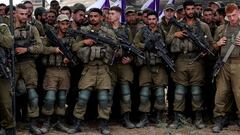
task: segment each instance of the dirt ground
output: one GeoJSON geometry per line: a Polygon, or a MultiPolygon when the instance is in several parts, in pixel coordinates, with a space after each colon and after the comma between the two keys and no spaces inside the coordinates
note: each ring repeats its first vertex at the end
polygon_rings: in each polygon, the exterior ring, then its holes
{"type": "MultiPolygon", "coordinates": [[[[211,129],[213,125],[208,125],[208,127],[204,129],[200,130],[197,129],[192,126],[184,126],[183,128],[175,130],[167,128],[158,128],[156,127],[152,124],[147,127],[138,129],[137,128],[133,129],[129,129],[123,128],[120,124],[115,122],[111,122],[110,125],[111,134],[114,135],[240,135],[240,129],[237,125],[233,124],[225,128],[224,129],[221,133],[217,134],[212,133],[211,130],[211,129]]],[[[99,129],[98,128],[96,122],[90,122],[92,123],[88,123],[83,126],[82,132],[80,132],[73,135],[100,135],[99,129]]],[[[18,128],[17,135],[30,135],[27,128],[25,127],[28,127],[24,124],[19,123],[17,124],[18,128]]],[[[64,133],[57,131],[53,128],[51,128],[50,132],[47,134],[45,135],[68,135],[64,133]]]]}

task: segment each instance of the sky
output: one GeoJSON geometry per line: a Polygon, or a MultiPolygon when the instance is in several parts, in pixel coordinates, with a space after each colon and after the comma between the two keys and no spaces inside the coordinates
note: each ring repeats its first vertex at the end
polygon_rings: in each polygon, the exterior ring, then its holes
{"type": "MultiPolygon", "coordinates": [[[[15,5],[20,3],[24,0],[13,0],[13,4],[15,5]]],[[[9,4],[9,0],[0,0],[0,3],[5,3],[7,6],[9,4]]],[[[52,0],[46,0],[50,2],[52,0]]]]}

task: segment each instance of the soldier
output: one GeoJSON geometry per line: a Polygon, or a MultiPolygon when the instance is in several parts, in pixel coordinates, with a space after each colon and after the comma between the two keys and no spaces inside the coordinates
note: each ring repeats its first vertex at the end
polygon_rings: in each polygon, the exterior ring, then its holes
{"type": "Polygon", "coordinates": [[[0,3],[0,17],[2,17],[6,15],[5,13],[6,5],[4,3],[0,3]]]}
{"type": "Polygon", "coordinates": [[[201,19],[202,16],[203,6],[201,3],[196,3],[195,5],[195,9],[196,17],[200,19],[201,19]]]}
{"type": "MultiPolygon", "coordinates": [[[[229,3],[225,8],[226,15],[229,21],[228,23],[222,25],[217,28],[216,33],[214,37],[214,41],[216,41],[216,44],[214,44],[214,48],[218,50],[221,57],[225,57],[226,55],[230,55],[228,59],[224,65],[220,70],[216,79],[216,85],[217,89],[215,97],[215,106],[214,110],[215,124],[212,130],[215,133],[219,133],[228,122],[228,114],[230,109],[229,103],[231,102],[232,98],[232,93],[233,93],[235,101],[237,108],[237,112],[238,118],[240,118],[240,109],[239,86],[240,82],[239,77],[240,79],[239,72],[239,67],[240,59],[239,61],[240,56],[240,52],[239,48],[240,44],[240,30],[239,9],[237,5],[233,3],[229,3]],[[232,45],[236,47],[230,52],[229,53],[230,47],[232,45]]],[[[240,128],[240,120],[238,119],[237,123],[240,128]]]]}
{"type": "Polygon", "coordinates": [[[145,25],[143,24],[141,24],[137,22],[136,15],[136,11],[134,7],[130,6],[128,7],[127,7],[125,12],[126,20],[127,27],[129,27],[131,31],[133,37],[135,37],[136,34],[139,29],[145,25]]]}
{"type": "Polygon", "coordinates": [[[164,10],[164,16],[163,16],[161,21],[160,24],[164,32],[164,34],[166,37],[169,31],[170,31],[171,25],[170,23],[169,25],[169,21],[173,16],[174,18],[175,12],[175,8],[173,4],[167,4],[164,10]]]}
{"type": "Polygon", "coordinates": [[[179,20],[183,19],[185,15],[184,14],[183,5],[179,5],[176,9],[176,19],[179,20]]]}
{"type": "MultiPolygon", "coordinates": [[[[172,53],[176,54],[176,72],[172,74],[173,79],[176,84],[174,102],[174,120],[172,124],[170,124],[170,128],[178,128],[182,125],[181,120],[183,116],[182,115],[185,109],[185,95],[187,92],[187,87],[191,87],[192,101],[192,109],[195,115],[195,119],[194,123],[196,127],[201,129],[205,127],[202,120],[202,102],[203,104],[201,87],[203,84],[204,75],[203,60],[199,59],[193,62],[193,60],[200,52],[190,39],[187,38],[186,31],[180,29],[173,25],[166,39],[167,44],[170,45],[171,51],[172,53]]],[[[179,22],[184,23],[190,27],[197,36],[206,41],[205,37],[207,37],[207,41],[211,44],[213,40],[211,36],[211,33],[208,25],[202,22],[194,17],[194,1],[185,1],[183,5],[185,13],[185,18],[179,22]]]]}
{"type": "Polygon", "coordinates": [[[41,132],[38,128],[36,124],[36,119],[39,115],[38,99],[38,95],[36,91],[37,85],[37,79],[38,77],[36,69],[35,60],[35,55],[41,53],[42,51],[42,44],[39,33],[35,26],[32,25],[27,23],[28,17],[28,10],[24,4],[19,4],[16,8],[16,12],[14,26],[14,33],[16,58],[17,62],[16,63],[16,80],[17,80],[21,77],[24,81],[26,85],[28,98],[28,117],[30,117],[31,118],[30,131],[35,134],[41,134],[41,132]]]}
{"type": "MultiPolygon", "coordinates": [[[[111,67],[113,79],[113,92],[115,87],[117,82],[118,84],[119,82],[120,86],[121,100],[120,105],[121,105],[122,123],[124,127],[131,129],[135,127],[135,125],[130,121],[129,117],[131,110],[131,94],[130,85],[133,81],[133,73],[132,68],[130,64],[132,57],[128,55],[126,51],[124,57],[121,57],[115,60],[116,61],[112,67],[111,67]]],[[[109,18],[110,28],[114,31],[117,36],[117,37],[121,38],[130,42],[132,42],[132,36],[130,31],[125,25],[121,25],[120,23],[121,11],[122,11],[120,7],[119,7],[114,6],[110,8],[109,13],[109,18]]]]}
{"type": "Polygon", "coordinates": [[[83,26],[85,20],[85,16],[86,8],[83,4],[79,3],[76,3],[73,7],[73,14],[72,19],[73,17],[73,22],[71,24],[71,28],[75,30],[79,30],[80,27],[83,26]]]}
{"type": "Polygon", "coordinates": [[[61,8],[59,2],[56,0],[52,0],[50,3],[50,10],[54,10],[57,14],[55,15],[58,16],[60,8],[61,8]]]}
{"type": "Polygon", "coordinates": [[[217,25],[218,26],[222,25],[226,23],[225,16],[226,16],[225,9],[226,8],[219,8],[218,10],[217,8],[216,14],[214,18],[215,22],[217,25]]]}
{"type": "MultiPolygon", "coordinates": [[[[111,59],[113,51],[109,45],[96,43],[93,39],[87,39],[80,39],[80,41],[75,43],[72,47],[73,51],[77,52],[78,56],[84,64],[84,68],[82,72],[78,87],[79,91],[77,104],[75,105],[74,114],[75,118],[76,116],[76,121],[74,125],[75,132],[80,131],[81,122],[84,118],[84,114],[86,113],[87,104],[92,90],[96,90],[98,92],[97,96],[99,105],[98,106],[98,117],[100,120],[100,129],[103,134],[111,134],[108,127],[108,123],[110,111],[109,102],[109,91],[112,89],[111,84],[111,80],[109,68],[109,63],[111,59]]],[[[96,8],[92,8],[89,12],[90,25],[86,27],[81,28],[82,31],[89,32],[93,31],[98,33],[99,35],[104,36],[111,37],[115,41],[116,36],[113,31],[101,25],[102,13],[101,9],[96,8]]]]}
{"type": "Polygon", "coordinates": [[[217,26],[216,25],[214,21],[214,16],[213,12],[211,8],[207,8],[203,10],[203,15],[202,19],[204,23],[205,21],[206,25],[207,23],[211,31],[212,36],[214,36],[215,31],[217,26]]]}
{"type": "MultiPolygon", "coordinates": [[[[69,129],[64,126],[64,118],[65,112],[66,96],[68,89],[69,91],[70,83],[70,75],[68,67],[70,62],[61,52],[58,47],[53,47],[56,45],[51,45],[51,43],[48,43],[43,49],[43,54],[48,55],[43,58],[44,63],[47,67],[43,85],[44,90],[46,90],[46,94],[44,98],[44,104],[42,108],[42,114],[45,116],[44,119],[43,127],[40,129],[43,134],[47,133],[50,127],[50,117],[54,114],[56,115],[58,123],[56,126],[59,130],[69,133],[69,129]]],[[[69,47],[71,46],[73,42],[73,38],[66,36],[66,32],[70,25],[68,16],[66,15],[60,14],[57,19],[58,23],[58,27],[56,35],[64,44],[65,45],[69,45],[69,47]]],[[[52,39],[47,39],[50,40],[52,39]]]]}
{"type": "Polygon", "coordinates": [[[163,40],[164,40],[164,34],[163,30],[159,27],[157,23],[158,21],[158,16],[156,12],[152,11],[148,13],[148,26],[143,27],[136,35],[134,39],[134,42],[138,48],[142,49],[145,53],[146,59],[144,62],[139,62],[141,66],[140,69],[139,82],[140,88],[141,86],[140,95],[140,101],[139,110],[142,114],[141,119],[140,117],[140,122],[136,124],[137,129],[138,128],[142,127],[147,126],[149,122],[148,117],[148,113],[150,112],[151,104],[150,97],[151,93],[154,93],[155,99],[154,107],[157,111],[157,120],[158,124],[162,124],[162,120],[163,113],[165,109],[165,94],[164,90],[166,86],[168,83],[168,77],[160,58],[156,56],[156,54],[151,50],[154,49],[149,46],[154,46],[154,43],[150,42],[147,37],[150,36],[145,32],[147,31],[151,31],[158,39],[163,40]]]}
{"type": "Polygon", "coordinates": [[[56,11],[54,10],[49,10],[47,13],[47,21],[48,25],[55,27],[56,25],[57,15],[58,15],[56,11]]]}
{"type": "Polygon", "coordinates": [[[60,14],[64,14],[68,16],[69,18],[70,20],[72,16],[72,11],[70,7],[68,6],[63,6],[60,10],[60,14]]]}
{"type": "Polygon", "coordinates": [[[39,7],[35,9],[34,14],[34,15],[36,19],[37,20],[42,23],[43,26],[47,21],[47,10],[43,7],[39,7]]]}
{"type": "MultiPolygon", "coordinates": [[[[13,129],[15,128],[15,124],[13,114],[12,100],[11,89],[11,84],[10,79],[12,78],[4,78],[4,75],[0,68],[0,110],[1,115],[0,116],[0,128],[4,128],[7,135],[11,135],[14,134],[13,129]]],[[[7,67],[9,63],[7,63],[7,52],[6,50],[11,48],[13,44],[13,38],[7,25],[3,23],[0,23],[0,51],[1,49],[0,56],[0,64],[5,64],[1,66],[3,66],[7,68],[11,68],[9,67],[7,67]]]]}
{"type": "Polygon", "coordinates": [[[33,5],[31,1],[25,1],[23,4],[27,7],[28,11],[28,23],[30,23],[30,24],[35,26],[39,32],[40,36],[43,37],[45,36],[45,31],[44,33],[43,25],[40,23],[42,22],[40,22],[34,18],[32,16],[33,9],[33,5]]]}

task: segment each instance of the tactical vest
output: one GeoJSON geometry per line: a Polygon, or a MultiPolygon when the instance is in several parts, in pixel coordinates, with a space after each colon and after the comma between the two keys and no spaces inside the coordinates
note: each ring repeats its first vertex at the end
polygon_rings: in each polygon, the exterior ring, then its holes
{"type": "MultiPolygon", "coordinates": [[[[55,54],[45,55],[42,60],[44,65],[50,67],[67,67],[68,65],[69,64],[65,64],[64,61],[65,56],[63,54],[59,53],[60,54],[55,54]]],[[[59,40],[62,40],[63,44],[69,47],[70,47],[70,37],[66,37],[59,40]]],[[[52,45],[50,46],[54,46],[56,45],[52,45]]]]}
{"type": "MultiPolygon", "coordinates": [[[[34,38],[32,30],[32,26],[29,24],[28,24],[24,27],[18,28],[14,30],[14,46],[15,48],[20,47],[29,48],[27,47],[33,46],[34,42],[34,38]]],[[[36,56],[36,55],[29,53],[31,52],[27,52],[25,53],[20,55],[16,55],[17,60],[18,62],[30,60],[34,59],[36,56]]]]}
{"type": "MultiPolygon", "coordinates": [[[[240,30],[240,25],[238,25],[237,29],[236,27],[232,27],[228,24],[226,24],[224,30],[225,28],[223,35],[224,36],[228,39],[227,40],[226,45],[222,46],[221,49],[221,54],[219,54],[223,57],[224,57],[228,50],[232,43],[233,45],[235,42],[236,37],[238,33],[240,30]]],[[[235,47],[233,51],[232,52],[230,57],[239,57],[240,55],[240,47],[235,47]]]]}
{"type": "MultiPolygon", "coordinates": [[[[96,43],[98,44],[91,46],[85,46],[81,47],[81,48],[78,53],[78,56],[83,63],[88,63],[92,61],[98,60],[102,61],[107,64],[110,64],[112,59],[112,56],[113,52],[111,47],[109,46],[111,45],[104,44],[100,44],[96,43]]],[[[110,36],[108,35],[107,34],[107,28],[105,27],[100,27],[102,28],[98,31],[96,32],[100,35],[98,36],[110,36]]],[[[89,29],[86,31],[90,31],[89,28],[90,28],[88,25],[87,29],[89,29]]]]}
{"type": "MultiPolygon", "coordinates": [[[[142,65],[143,64],[147,65],[146,64],[154,66],[155,65],[160,64],[162,63],[161,58],[156,56],[156,53],[152,52],[149,51],[145,49],[144,51],[144,55],[146,58],[146,59],[142,61],[142,65]]],[[[164,39],[163,34],[163,32],[159,26],[157,32],[152,33],[155,34],[153,35],[159,38],[157,39],[164,39]]],[[[149,29],[148,27],[144,27],[143,29],[143,30],[142,34],[143,32],[144,43],[148,42],[146,40],[148,35],[143,31],[145,31],[144,29],[149,29]]],[[[155,43],[151,43],[149,44],[153,44],[155,43]]],[[[141,62],[138,63],[141,64],[141,62]]]]}
{"type": "MultiPolygon", "coordinates": [[[[172,53],[183,53],[185,54],[191,52],[198,52],[199,50],[194,44],[193,46],[193,41],[192,43],[191,39],[185,38],[184,39],[174,38],[174,39],[171,45],[170,49],[172,53]]],[[[193,27],[192,25],[192,30],[194,34],[198,36],[202,41],[206,41],[207,42],[205,38],[205,33],[203,31],[199,20],[197,20],[195,25],[193,27]]]]}

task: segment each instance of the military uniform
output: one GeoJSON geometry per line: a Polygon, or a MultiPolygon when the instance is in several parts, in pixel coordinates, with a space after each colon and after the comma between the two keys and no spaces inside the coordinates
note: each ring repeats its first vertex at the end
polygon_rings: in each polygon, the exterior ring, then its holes
{"type": "MultiPolygon", "coordinates": [[[[192,101],[192,110],[197,113],[196,114],[196,115],[201,114],[200,112],[202,109],[203,100],[202,99],[202,93],[201,86],[203,85],[204,81],[204,73],[203,62],[201,58],[191,63],[193,60],[200,52],[197,47],[194,46],[192,41],[191,40],[187,38],[181,39],[174,37],[175,32],[181,31],[179,29],[174,26],[172,26],[170,31],[167,37],[166,41],[170,46],[171,52],[176,55],[176,72],[172,74],[173,79],[176,84],[175,94],[174,105],[175,116],[175,120],[178,120],[178,115],[182,113],[185,109],[185,95],[187,91],[187,87],[189,86],[191,87],[192,101]]],[[[196,20],[194,25],[193,23],[192,27],[194,33],[198,36],[204,38],[205,41],[207,36],[207,41],[212,45],[213,41],[210,30],[207,24],[204,23],[199,20],[196,20]]],[[[172,124],[173,128],[178,128],[178,126],[173,125],[172,124]]],[[[184,19],[180,21],[184,23],[185,23],[185,19],[184,19]]]]}
{"type": "MultiPolygon", "coordinates": [[[[122,59],[123,57],[118,57],[120,58],[116,58],[114,64],[110,68],[112,75],[112,81],[113,89],[111,93],[110,91],[110,97],[111,99],[115,90],[116,83],[119,83],[120,85],[121,100],[120,103],[121,109],[121,113],[123,116],[123,125],[128,128],[133,128],[135,127],[133,123],[131,123],[129,119],[129,115],[131,111],[131,96],[130,83],[134,82],[133,81],[133,74],[132,67],[129,62],[129,64],[122,64],[122,59]]],[[[115,29],[110,26],[109,27],[114,31],[117,36],[118,37],[124,39],[122,40],[127,40],[130,42],[132,42],[132,35],[129,28],[124,25],[120,25],[117,29],[115,29]]],[[[124,52],[123,56],[126,57],[130,57],[128,58],[133,59],[133,57],[125,52],[124,52]]]]}
{"type": "MultiPolygon", "coordinates": [[[[10,81],[3,77],[3,72],[2,74],[0,70],[0,114],[1,112],[0,119],[0,126],[6,129],[10,129],[15,127],[15,123],[12,110],[12,103],[11,86],[10,81]]],[[[2,59],[5,59],[7,57],[5,49],[9,49],[12,47],[13,43],[13,37],[10,32],[8,26],[5,24],[1,23],[0,26],[0,49],[3,49],[3,52],[6,54],[1,54],[0,53],[1,57],[6,57],[2,59]]],[[[6,60],[4,63],[0,63],[2,64],[6,64],[2,66],[7,66],[7,65],[6,60]]],[[[2,60],[1,62],[3,62],[2,60]]]]}
{"type": "MultiPolygon", "coordinates": [[[[80,42],[78,42],[74,43],[72,47],[73,51],[77,53],[78,57],[81,59],[84,64],[84,68],[81,74],[81,76],[78,87],[79,91],[78,100],[77,104],[75,106],[74,112],[74,116],[80,120],[84,120],[84,115],[86,111],[87,104],[90,94],[92,90],[97,90],[98,92],[98,97],[99,105],[98,110],[99,118],[102,119],[108,120],[109,118],[110,108],[108,107],[109,97],[108,92],[112,89],[111,76],[110,70],[109,68],[109,64],[111,60],[113,52],[112,48],[108,45],[104,44],[97,44],[90,46],[86,46],[81,42],[82,38],[79,38],[80,42]]],[[[98,29],[91,28],[93,27],[91,26],[85,26],[87,27],[82,27],[81,30],[88,32],[93,31],[97,32],[100,36],[105,36],[110,37],[114,39],[115,35],[114,32],[107,28],[102,26],[98,29]]]]}
{"type": "MultiPolygon", "coordinates": [[[[137,47],[144,51],[146,59],[147,60],[141,60],[139,59],[137,63],[142,67],[140,67],[139,84],[140,88],[141,86],[140,97],[140,102],[139,111],[143,113],[143,115],[145,115],[150,112],[151,105],[150,96],[153,92],[156,99],[154,104],[154,108],[156,109],[158,113],[162,113],[163,110],[165,110],[165,95],[164,88],[167,86],[168,82],[168,77],[163,64],[161,58],[156,56],[155,52],[150,51],[152,50],[147,49],[148,45],[153,44],[155,43],[146,40],[148,35],[145,32],[150,29],[146,26],[145,25],[136,35],[134,41],[137,47]],[[150,89],[153,89],[154,91],[151,92],[150,89]]],[[[164,34],[161,28],[161,27],[158,26],[157,30],[153,33],[155,37],[156,36],[160,39],[164,40],[164,34]]],[[[144,118],[141,118],[141,122],[136,125],[137,127],[141,127],[148,123],[148,122],[143,124],[142,122],[144,118]]]]}
{"type": "MultiPolygon", "coordinates": [[[[239,95],[239,86],[240,82],[239,77],[240,51],[240,47],[236,46],[227,61],[221,69],[216,79],[216,85],[217,89],[215,97],[214,117],[218,118],[219,117],[225,117],[228,112],[229,112],[231,108],[232,107],[228,105],[231,104],[232,97],[232,93],[233,93],[237,108],[238,108],[237,114],[239,119],[240,117],[240,111],[239,113],[240,107],[240,99],[238,95],[239,95]]],[[[219,26],[216,31],[214,38],[214,41],[220,41],[218,40],[224,36],[228,39],[227,40],[226,45],[222,46],[220,52],[220,57],[224,57],[228,50],[232,43],[233,44],[234,44],[236,36],[237,36],[240,30],[240,23],[239,25],[235,27],[229,25],[231,24],[227,23],[226,24],[219,26]]]]}
{"type": "Polygon", "coordinates": [[[38,31],[35,26],[29,25],[31,24],[26,23],[25,26],[19,27],[15,27],[14,30],[14,35],[15,43],[14,41],[15,48],[21,47],[26,48],[27,48],[27,52],[23,54],[17,55],[16,56],[16,80],[23,79],[26,86],[28,98],[27,116],[31,118],[31,125],[30,130],[34,132],[35,132],[36,126],[36,119],[39,115],[38,99],[38,95],[36,91],[38,79],[38,75],[36,69],[35,61],[36,55],[41,53],[43,47],[41,39],[39,35],[38,31]]]}

